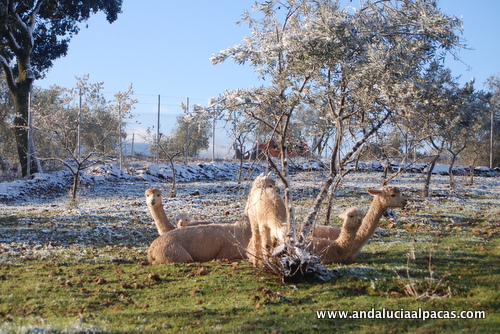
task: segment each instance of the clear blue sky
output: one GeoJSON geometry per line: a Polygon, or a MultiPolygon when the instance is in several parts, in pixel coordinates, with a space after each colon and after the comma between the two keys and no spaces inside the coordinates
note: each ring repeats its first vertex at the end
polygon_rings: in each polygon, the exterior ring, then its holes
{"type": "MultiPolygon", "coordinates": [[[[161,94],[161,132],[168,133],[175,122],[175,115],[182,113],[179,104],[189,97],[191,103],[206,104],[208,98],[217,96],[225,90],[252,86],[260,83],[249,67],[234,64],[230,61],[214,66],[209,61],[210,56],[227,47],[239,43],[248,32],[247,27],[235,24],[245,9],[250,9],[255,0],[194,0],[180,1],[150,0],[142,1],[124,0],[123,12],[113,24],[109,24],[102,14],[94,15],[88,22],[88,29],[83,28],[71,41],[68,55],[56,61],[44,80],[37,81],[35,85],[46,88],[54,84],[64,87],[74,87],[76,82],[75,76],[80,77],[89,73],[91,82],[103,81],[107,98],[112,99],[114,92],[126,90],[129,84],[133,84],[135,98],[139,101],[134,112],[140,125],[129,124],[128,132],[139,132],[139,128],[156,127],[157,96],[161,94]]],[[[459,54],[464,64],[451,60],[447,64],[456,76],[461,75],[462,83],[475,76],[477,88],[483,88],[484,81],[491,75],[500,74],[500,0],[440,0],[440,7],[447,14],[462,18],[464,26],[463,36],[471,50],[462,50],[459,54]]],[[[356,5],[359,0],[352,0],[356,5]]]]}

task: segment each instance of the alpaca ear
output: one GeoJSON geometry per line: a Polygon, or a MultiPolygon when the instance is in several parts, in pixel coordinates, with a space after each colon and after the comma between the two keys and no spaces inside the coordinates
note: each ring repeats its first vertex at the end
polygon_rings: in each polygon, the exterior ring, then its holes
{"type": "Polygon", "coordinates": [[[379,195],[380,195],[384,192],[380,191],[382,190],[368,189],[367,192],[372,195],[374,196],[379,195]]]}
{"type": "Polygon", "coordinates": [[[339,218],[344,219],[346,218],[346,213],[344,213],[346,212],[342,213],[339,215],[338,216],[339,218]]]}
{"type": "Polygon", "coordinates": [[[273,172],[269,172],[267,175],[267,178],[270,178],[271,177],[271,173],[273,172]]]}

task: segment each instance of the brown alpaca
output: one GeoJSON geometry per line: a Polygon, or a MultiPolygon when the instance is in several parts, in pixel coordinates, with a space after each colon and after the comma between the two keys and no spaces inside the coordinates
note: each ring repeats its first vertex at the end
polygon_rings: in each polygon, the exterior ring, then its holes
{"type": "Polygon", "coordinates": [[[173,230],[160,236],[152,242],[148,250],[148,261],[153,264],[177,263],[188,262],[204,262],[216,259],[224,259],[231,260],[244,259],[246,255],[246,248],[251,235],[250,225],[245,221],[234,224],[211,224],[196,226],[190,226],[173,230]]]}
{"type": "Polygon", "coordinates": [[[353,261],[356,255],[371,237],[378,225],[380,219],[385,212],[389,208],[403,207],[407,204],[407,200],[401,193],[400,189],[396,187],[385,186],[378,190],[371,189],[367,192],[374,196],[373,200],[365,216],[359,229],[356,234],[355,245],[348,259],[349,261],[353,261]]]}
{"type": "Polygon", "coordinates": [[[336,227],[325,225],[315,225],[312,229],[312,235],[314,238],[318,238],[332,240],[332,241],[338,239],[340,235],[341,231],[341,229],[336,227]]]}
{"type": "Polygon", "coordinates": [[[145,191],[146,201],[148,207],[156,225],[159,235],[161,235],[167,232],[175,229],[175,227],[168,219],[163,208],[161,194],[162,194],[161,190],[154,188],[150,188],[145,191]]]}
{"type": "Polygon", "coordinates": [[[235,224],[217,224],[213,223],[199,226],[189,226],[182,228],[175,228],[168,219],[163,208],[161,198],[161,191],[153,188],[146,190],[147,203],[156,225],[158,229],[159,237],[153,241],[148,250],[148,261],[153,264],[158,264],[188,262],[204,262],[216,259],[224,259],[231,260],[242,259],[246,257],[246,248],[251,236],[251,230],[247,219],[244,217],[243,221],[235,224]],[[173,228],[165,233],[161,233],[165,226],[173,228]]]}
{"type": "MultiPolygon", "coordinates": [[[[386,186],[379,190],[366,190],[371,194],[375,196],[366,217],[370,216],[373,219],[368,219],[362,224],[363,228],[358,231],[357,236],[358,241],[363,240],[363,244],[367,242],[371,237],[378,224],[380,218],[388,208],[403,207],[406,205],[407,201],[401,193],[399,189],[395,187],[390,187],[386,186]]],[[[315,226],[312,233],[313,237],[335,240],[339,237],[342,229],[332,226],[315,226]]]]}
{"type": "Polygon", "coordinates": [[[260,174],[254,181],[251,188],[245,209],[245,213],[248,217],[251,227],[252,235],[248,247],[248,256],[250,261],[254,266],[258,266],[263,259],[267,259],[272,251],[276,246],[285,242],[285,233],[283,225],[286,221],[286,210],[282,199],[275,185],[275,181],[270,178],[270,174],[266,175],[260,174]]]}
{"type": "Polygon", "coordinates": [[[344,213],[338,216],[344,219],[343,225],[339,237],[335,240],[331,240],[323,238],[313,238],[312,242],[308,249],[308,250],[317,254],[321,257],[323,264],[337,263],[346,261],[350,256],[355,246],[355,242],[356,234],[361,225],[364,216],[364,212],[358,208],[350,208],[344,213]]]}
{"type": "MultiPolygon", "coordinates": [[[[162,191],[156,188],[150,188],[145,191],[146,201],[148,207],[157,227],[159,235],[161,235],[167,232],[176,228],[169,220],[166,214],[162,204],[162,191]]],[[[192,221],[186,213],[181,213],[176,216],[177,226],[178,227],[194,226],[208,224],[213,224],[217,222],[212,221],[192,221]]]]}

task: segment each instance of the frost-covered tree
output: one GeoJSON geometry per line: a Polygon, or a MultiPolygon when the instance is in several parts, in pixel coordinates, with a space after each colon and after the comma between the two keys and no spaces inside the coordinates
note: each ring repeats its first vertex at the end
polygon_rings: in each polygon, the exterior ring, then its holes
{"type": "Polygon", "coordinates": [[[15,113],[13,124],[17,145],[17,149],[23,176],[27,175],[28,171],[37,172],[37,166],[34,162],[28,166],[28,110],[29,96],[34,80],[42,78],[52,65],[54,60],[67,54],[70,39],[80,30],[79,24],[87,20],[90,15],[102,10],[106,15],[106,19],[111,23],[116,20],[118,15],[121,11],[122,0],[89,0],[85,1],[75,0],[0,0],[0,65],[6,76],[6,80],[14,103],[15,113]]]}
{"type": "Polygon", "coordinates": [[[135,103],[130,97],[133,92],[131,86],[124,92],[116,93],[114,103],[107,101],[102,92],[104,87],[104,82],[90,83],[88,75],[77,79],[76,87],[70,89],[53,86],[48,90],[40,90],[34,95],[33,112],[37,120],[34,135],[35,144],[39,147],[38,154],[41,160],[45,162],[55,162],[63,165],[69,169],[73,176],[73,186],[72,199],[76,197],[80,172],[94,164],[98,155],[109,154],[115,154],[119,146],[120,137],[124,136],[121,125],[135,103]]]}
{"type": "Polygon", "coordinates": [[[455,162],[459,154],[466,148],[475,142],[475,134],[485,123],[484,115],[486,100],[483,93],[474,91],[473,82],[466,83],[462,88],[458,83],[457,78],[453,77],[451,70],[433,62],[422,75],[419,79],[414,81],[414,93],[417,98],[412,103],[405,114],[399,115],[398,119],[413,139],[422,143],[424,147],[429,147],[428,154],[429,161],[423,191],[424,197],[428,197],[431,178],[436,163],[447,154],[451,159],[449,171],[451,189],[455,187],[452,171],[455,162]]]}
{"type": "Polygon", "coordinates": [[[0,182],[4,177],[8,176],[8,173],[12,167],[11,161],[14,161],[15,155],[15,145],[12,132],[10,129],[10,119],[13,112],[11,95],[9,94],[7,85],[3,73],[0,73],[0,169],[2,176],[0,178],[0,182]]]}
{"type": "MultiPolygon", "coordinates": [[[[243,167],[243,162],[245,158],[248,158],[247,153],[248,153],[246,145],[252,145],[256,141],[255,132],[258,122],[246,114],[241,110],[232,110],[228,113],[225,113],[224,110],[219,110],[220,114],[227,116],[222,118],[224,126],[232,141],[232,145],[235,153],[234,158],[239,161],[239,169],[237,178],[238,182],[241,182],[243,167]]],[[[212,106],[218,105],[216,99],[211,99],[208,104],[212,106]]]]}
{"type": "MultiPolygon", "coordinates": [[[[269,129],[270,136],[276,136],[284,153],[291,120],[300,105],[305,105],[320,112],[334,133],[334,143],[330,158],[330,171],[311,210],[302,225],[300,239],[308,232],[315,219],[321,204],[328,193],[332,194],[333,186],[341,168],[348,162],[353,159],[366,142],[397,114],[406,112],[414,100],[415,81],[429,64],[460,46],[461,42],[457,34],[460,28],[460,20],[442,14],[436,1],[408,0],[365,1],[358,7],[342,8],[339,1],[323,0],[290,0],[286,1],[266,1],[258,3],[253,8],[255,13],[245,12],[242,21],[251,27],[251,35],[244,38],[241,44],[226,49],[213,56],[212,62],[216,64],[231,59],[240,64],[248,63],[267,84],[262,86],[225,92],[219,100],[227,109],[242,109],[269,129]]],[[[287,159],[281,156],[282,167],[278,172],[284,182],[289,223],[294,231],[295,223],[287,178],[287,159]]]]}
{"type": "Polygon", "coordinates": [[[500,74],[495,75],[491,76],[487,79],[487,84],[489,96],[489,112],[490,116],[488,133],[489,135],[489,146],[488,150],[489,154],[489,162],[490,168],[500,165],[500,151],[498,148],[498,144],[500,141],[500,74]]]}
{"type": "Polygon", "coordinates": [[[124,128],[127,123],[123,120],[132,118],[131,111],[135,108],[134,106],[137,102],[137,100],[131,97],[133,94],[133,88],[132,83],[125,92],[119,92],[114,94],[115,99],[114,104],[110,105],[110,110],[114,113],[118,121],[118,126],[115,130],[117,135],[116,136],[118,140],[118,150],[120,170],[121,168],[122,170],[124,161],[123,152],[123,146],[122,139],[127,137],[124,128]]]}
{"type": "Polygon", "coordinates": [[[453,105],[455,109],[455,114],[451,118],[448,130],[443,137],[446,142],[445,147],[450,157],[449,176],[449,184],[451,189],[455,190],[456,186],[455,184],[453,170],[459,156],[467,147],[479,144],[476,135],[488,123],[487,118],[487,98],[483,92],[474,90],[474,79],[462,86],[458,88],[453,96],[454,100],[453,105]]]}
{"type": "Polygon", "coordinates": [[[176,156],[181,152],[185,153],[187,148],[189,157],[196,157],[200,151],[209,147],[209,142],[211,131],[211,122],[203,117],[198,117],[195,115],[180,115],[176,117],[176,124],[171,134],[160,139],[160,143],[163,147],[162,151],[166,151],[170,156],[176,156]]]}

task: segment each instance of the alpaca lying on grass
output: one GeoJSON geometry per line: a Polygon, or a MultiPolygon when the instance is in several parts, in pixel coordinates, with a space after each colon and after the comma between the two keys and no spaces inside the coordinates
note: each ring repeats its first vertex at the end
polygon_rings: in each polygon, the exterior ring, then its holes
{"type": "Polygon", "coordinates": [[[316,238],[326,239],[331,240],[335,240],[339,237],[341,232],[341,228],[331,226],[327,225],[314,225],[312,229],[312,236],[316,238]]]}
{"type": "Polygon", "coordinates": [[[242,221],[235,224],[217,224],[213,223],[197,226],[189,226],[181,228],[176,228],[171,224],[166,215],[161,200],[161,192],[157,189],[151,188],[146,191],[147,203],[156,225],[160,236],[152,242],[148,250],[148,261],[153,264],[175,263],[186,262],[204,262],[216,259],[224,259],[231,260],[242,259],[246,257],[246,248],[250,239],[251,233],[251,229],[248,220],[244,218],[242,221]],[[168,228],[171,229],[162,233],[168,228]]]}
{"type": "Polygon", "coordinates": [[[261,261],[269,258],[271,252],[276,246],[285,242],[285,232],[283,224],[286,223],[286,210],[282,199],[275,185],[275,181],[270,178],[270,174],[266,175],[260,174],[254,181],[248,197],[245,209],[245,213],[248,217],[251,227],[251,238],[248,247],[248,256],[250,261],[255,266],[260,265],[261,261]]]}
{"type": "Polygon", "coordinates": [[[177,263],[188,262],[206,262],[215,259],[222,259],[231,260],[244,259],[246,256],[246,249],[251,233],[250,225],[247,221],[243,220],[234,224],[211,224],[195,226],[191,226],[175,229],[164,234],[159,237],[152,242],[148,250],[148,261],[153,264],[177,263]]]}
{"type": "MultiPolygon", "coordinates": [[[[368,189],[367,192],[374,196],[375,196],[362,224],[362,226],[357,234],[357,240],[362,243],[361,247],[370,239],[374,231],[378,225],[379,220],[388,208],[404,207],[408,200],[401,194],[400,190],[396,187],[385,186],[379,190],[368,189]]],[[[312,230],[313,237],[334,240],[338,238],[341,232],[341,229],[333,226],[315,226],[312,230]]]]}
{"type": "Polygon", "coordinates": [[[309,250],[319,255],[323,264],[337,263],[344,262],[348,259],[356,247],[355,243],[356,234],[362,223],[364,212],[358,208],[350,208],[344,213],[338,216],[344,219],[343,225],[339,237],[335,240],[331,240],[323,238],[318,238],[314,237],[308,249],[309,250]]]}

